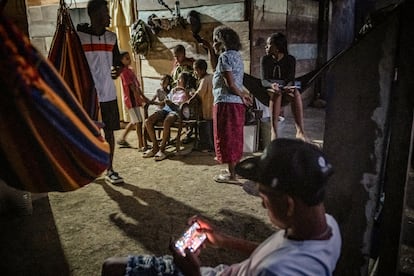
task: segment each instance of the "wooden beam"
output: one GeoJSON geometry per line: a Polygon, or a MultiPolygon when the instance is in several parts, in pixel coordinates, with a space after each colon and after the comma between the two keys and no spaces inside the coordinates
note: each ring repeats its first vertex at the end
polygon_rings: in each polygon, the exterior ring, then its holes
{"type": "MultiPolygon", "coordinates": [[[[183,18],[187,18],[188,14],[192,9],[200,13],[200,21],[203,23],[221,22],[234,21],[244,21],[245,11],[245,6],[243,2],[241,3],[235,3],[223,4],[212,6],[205,6],[186,8],[181,9],[181,15],[183,18]]],[[[138,17],[146,22],[150,15],[154,14],[159,17],[171,18],[171,13],[167,10],[139,10],[138,17]]]]}
{"type": "MultiPolygon", "coordinates": [[[[181,0],[180,3],[180,7],[183,8],[189,8],[189,7],[193,8],[203,6],[214,6],[223,4],[238,3],[244,3],[244,1],[242,0],[196,0],[198,1],[190,0],[181,0]]],[[[158,10],[162,10],[166,9],[166,8],[158,3],[158,1],[138,0],[137,1],[137,6],[139,11],[158,10]]],[[[173,11],[175,4],[176,0],[164,0],[165,4],[167,4],[173,11]]]]}

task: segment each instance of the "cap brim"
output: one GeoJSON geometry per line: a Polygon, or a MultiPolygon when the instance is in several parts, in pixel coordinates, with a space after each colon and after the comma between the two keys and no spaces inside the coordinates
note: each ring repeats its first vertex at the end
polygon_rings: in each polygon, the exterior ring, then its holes
{"type": "Polygon", "coordinates": [[[235,170],[236,173],[244,178],[257,182],[259,182],[259,168],[258,164],[259,164],[260,157],[251,157],[246,159],[245,159],[240,162],[236,165],[235,170]]]}

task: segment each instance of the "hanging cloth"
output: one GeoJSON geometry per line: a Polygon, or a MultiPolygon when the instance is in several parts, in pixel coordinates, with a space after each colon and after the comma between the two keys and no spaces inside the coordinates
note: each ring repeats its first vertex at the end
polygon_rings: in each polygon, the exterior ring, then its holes
{"type": "Polygon", "coordinates": [[[72,21],[68,10],[65,4],[61,0],[60,8],[58,13],[57,28],[53,38],[48,57],[58,71],[63,77],[66,82],[70,87],[77,99],[92,119],[96,121],[98,120],[98,101],[93,79],[79,38],[72,21]]]}
{"type": "Polygon", "coordinates": [[[109,2],[110,6],[110,15],[112,19],[112,25],[117,27],[122,26],[129,26],[133,24],[134,22],[135,15],[134,14],[134,4],[132,0],[113,0],[109,2]]]}
{"type": "Polygon", "coordinates": [[[0,179],[4,180],[8,185],[18,189],[33,192],[68,191],[76,189],[91,182],[107,168],[109,163],[109,147],[95,124],[79,103],[68,86],[52,64],[39,53],[30,43],[29,39],[23,35],[13,23],[0,13],[0,83],[2,99],[0,103],[0,179]]]}
{"type": "MultiPolygon", "coordinates": [[[[302,93],[311,86],[318,77],[319,77],[340,59],[350,48],[350,47],[345,49],[338,53],[326,62],[321,66],[305,74],[295,78],[295,85],[298,84],[298,88],[301,94],[302,93]]],[[[269,103],[270,97],[267,92],[267,88],[262,86],[261,79],[245,73],[243,80],[243,84],[249,92],[260,101],[260,102],[268,107],[269,103]]]]}

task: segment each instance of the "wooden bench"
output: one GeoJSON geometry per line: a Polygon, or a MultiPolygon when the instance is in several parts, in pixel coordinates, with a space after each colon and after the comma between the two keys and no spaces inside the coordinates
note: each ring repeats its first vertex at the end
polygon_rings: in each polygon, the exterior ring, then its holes
{"type": "MultiPolygon", "coordinates": [[[[180,106],[179,113],[179,117],[174,123],[171,127],[177,129],[177,134],[175,138],[170,140],[169,144],[175,144],[177,154],[179,154],[181,150],[182,138],[183,134],[187,134],[183,129],[194,129],[195,142],[197,142],[199,137],[198,130],[198,123],[201,118],[201,102],[200,97],[197,95],[189,101],[184,103],[180,106]]],[[[156,134],[163,130],[163,121],[157,123],[154,127],[156,134]]],[[[149,104],[144,105],[144,117],[146,120],[149,116],[149,104]]],[[[144,136],[145,144],[150,141],[147,133],[144,127],[144,136]]]]}

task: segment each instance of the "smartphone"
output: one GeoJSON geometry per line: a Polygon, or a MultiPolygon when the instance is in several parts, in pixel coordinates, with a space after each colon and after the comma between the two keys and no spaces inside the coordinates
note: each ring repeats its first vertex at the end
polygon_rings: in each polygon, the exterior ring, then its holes
{"type": "Polygon", "coordinates": [[[283,89],[299,89],[299,87],[294,85],[290,85],[292,86],[285,86],[281,88],[283,89]]]}
{"type": "Polygon", "coordinates": [[[189,248],[191,252],[193,252],[197,250],[206,239],[207,237],[205,233],[203,233],[197,232],[197,229],[201,227],[200,226],[197,222],[194,222],[175,243],[175,248],[180,252],[182,256],[186,256],[185,255],[184,249],[189,248]]]}

